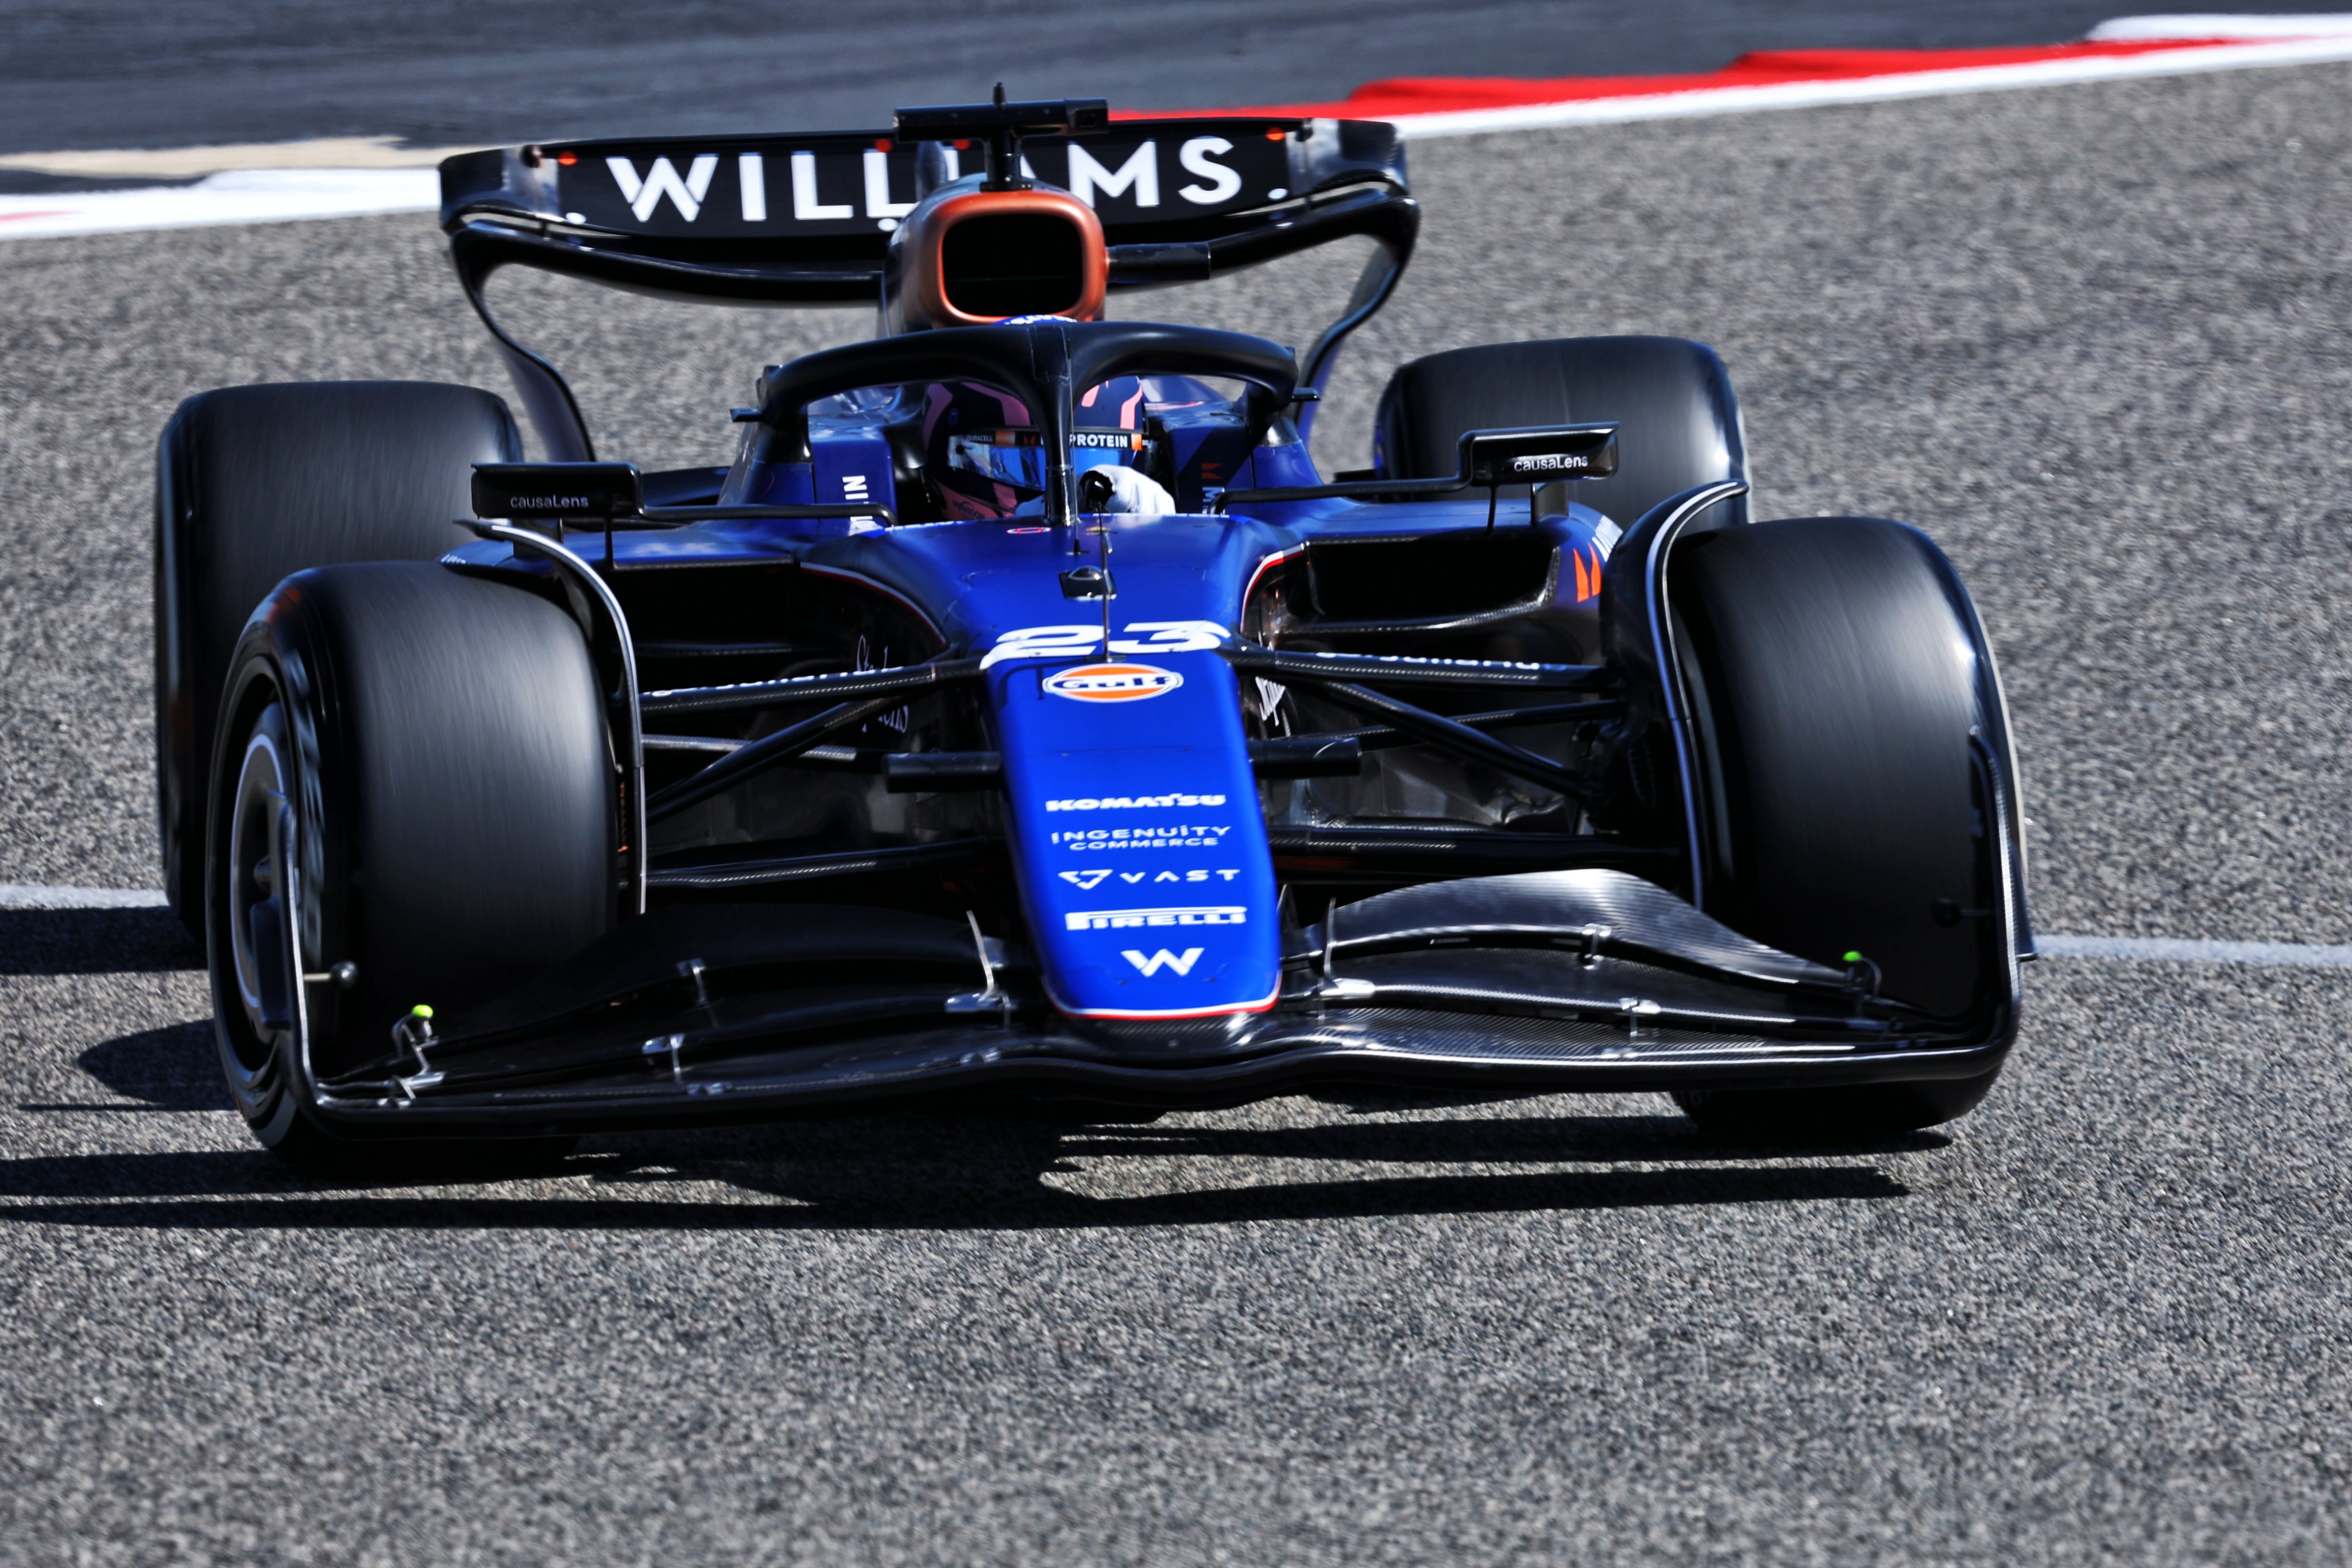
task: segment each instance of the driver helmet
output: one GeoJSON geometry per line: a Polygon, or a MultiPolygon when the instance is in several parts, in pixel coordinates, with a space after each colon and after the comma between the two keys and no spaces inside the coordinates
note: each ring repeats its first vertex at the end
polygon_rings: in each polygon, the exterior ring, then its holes
{"type": "MultiPolygon", "coordinates": [[[[1043,514],[1048,466],[1044,431],[1021,399],[979,383],[951,381],[926,387],[920,424],[929,466],[946,517],[955,520],[986,520],[1043,514]]],[[[1162,407],[1223,401],[1209,387],[1184,376],[1125,376],[1089,387],[1074,407],[1072,459],[1078,473],[1100,465],[1139,465],[1146,446],[1143,427],[1147,413],[1162,407]]]]}

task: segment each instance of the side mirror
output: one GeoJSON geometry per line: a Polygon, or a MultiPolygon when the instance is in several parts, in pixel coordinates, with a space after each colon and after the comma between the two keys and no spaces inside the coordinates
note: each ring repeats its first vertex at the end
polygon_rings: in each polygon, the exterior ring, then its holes
{"type": "Polygon", "coordinates": [[[1466,486],[1491,488],[1512,484],[1546,485],[1556,481],[1609,477],[1617,471],[1616,423],[1547,427],[1471,431],[1461,438],[1460,481],[1466,486]]]}
{"type": "Polygon", "coordinates": [[[1529,523],[1537,523],[1538,496],[1548,486],[1560,481],[1610,477],[1618,471],[1617,423],[1471,431],[1461,436],[1459,466],[1455,477],[1388,480],[1370,472],[1341,476],[1339,482],[1317,486],[1228,490],[1214,499],[1210,509],[1221,512],[1236,504],[1345,497],[1370,502],[1433,499],[1480,486],[1489,491],[1488,528],[1493,528],[1501,487],[1520,483],[1529,486],[1529,523]]]}
{"type": "Polygon", "coordinates": [[[609,523],[613,518],[635,517],[643,511],[643,490],[639,470],[626,463],[587,462],[529,464],[476,464],[470,490],[473,508],[478,517],[517,519],[578,519],[609,523]]]}

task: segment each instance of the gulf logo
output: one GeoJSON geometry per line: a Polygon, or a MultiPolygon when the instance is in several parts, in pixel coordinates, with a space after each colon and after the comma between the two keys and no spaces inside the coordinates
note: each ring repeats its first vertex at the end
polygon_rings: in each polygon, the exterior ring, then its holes
{"type": "Polygon", "coordinates": [[[1123,662],[1087,664],[1062,671],[1043,679],[1043,689],[1055,695],[1082,702],[1118,703],[1155,698],[1181,686],[1183,677],[1176,672],[1147,664],[1123,662]]]}

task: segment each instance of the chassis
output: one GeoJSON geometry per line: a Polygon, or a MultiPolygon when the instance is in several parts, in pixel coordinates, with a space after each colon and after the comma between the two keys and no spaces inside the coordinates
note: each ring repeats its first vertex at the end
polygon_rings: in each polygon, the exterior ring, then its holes
{"type": "Polygon", "coordinates": [[[1751,522],[1737,405],[1711,352],[1674,340],[1575,340],[1440,356],[1401,370],[1383,402],[1375,468],[1326,481],[1304,446],[1338,349],[1396,287],[1420,220],[1388,127],[1323,120],[1107,121],[1097,103],[1003,104],[901,111],[891,133],[523,147],[445,162],[443,222],[465,292],[499,341],[548,461],[527,464],[505,406],[467,389],[377,384],[229,389],[189,400],[163,436],[158,497],[158,721],[166,870],[176,908],[208,940],[223,1067],[256,1134],[292,1155],[371,1137],[552,1134],[974,1091],[1150,1110],[1370,1085],[1465,1096],[1664,1089],[1717,1128],[1873,1134],[1961,1114],[1989,1090],[2014,1036],[2028,927],[2014,757],[1989,642],[1958,575],[1916,530],[1867,517],[1751,522]],[[730,468],[650,473],[598,459],[566,382],[490,313],[484,285],[509,264],[696,299],[880,306],[880,336],[766,371],[730,468]],[[1349,235],[1374,251],[1345,312],[1304,355],[1243,335],[1099,319],[1107,293],[1202,278],[1349,235]],[[993,429],[940,436],[973,387],[1003,410],[993,429]]]}

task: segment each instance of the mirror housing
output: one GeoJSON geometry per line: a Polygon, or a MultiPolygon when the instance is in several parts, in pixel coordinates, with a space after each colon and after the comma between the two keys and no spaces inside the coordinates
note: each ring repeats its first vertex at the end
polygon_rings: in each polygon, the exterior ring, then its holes
{"type": "Polygon", "coordinates": [[[1492,488],[1513,484],[1545,485],[1558,481],[1609,477],[1617,471],[1616,423],[1472,431],[1462,435],[1459,482],[1467,486],[1492,488]]]}
{"type": "Polygon", "coordinates": [[[475,465],[470,496],[477,517],[521,520],[575,518],[603,522],[641,515],[644,505],[641,472],[632,464],[609,462],[475,465]]]}

